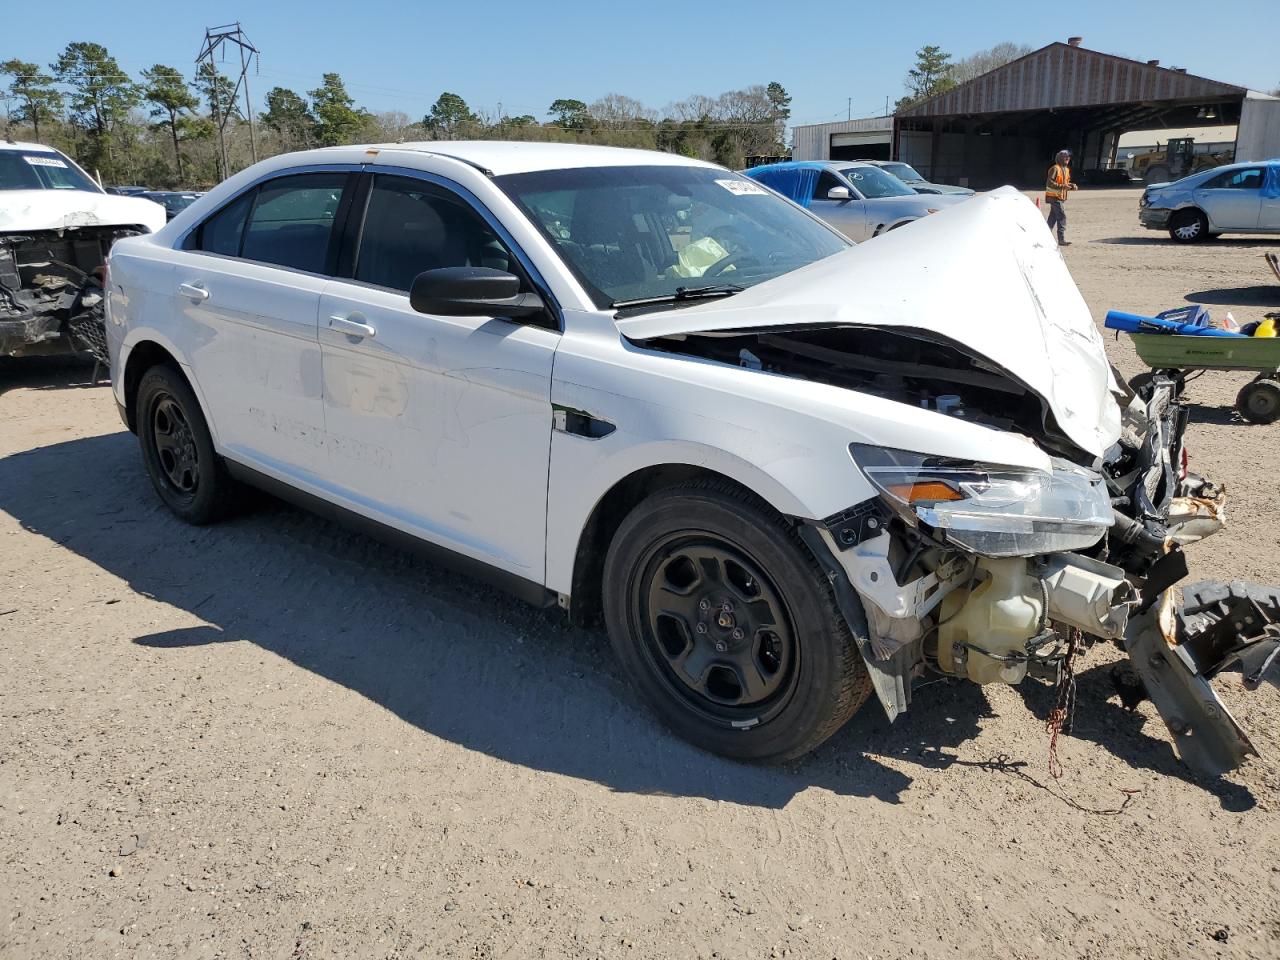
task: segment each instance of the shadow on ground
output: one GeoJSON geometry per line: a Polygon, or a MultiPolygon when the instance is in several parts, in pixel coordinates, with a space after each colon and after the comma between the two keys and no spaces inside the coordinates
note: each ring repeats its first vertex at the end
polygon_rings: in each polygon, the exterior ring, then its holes
{"type": "MultiPolygon", "coordinates": [[[[190,528],[160,508],[142,469],[133,436],[121,432],[42,447],[0,459],[0,506],[28,530],[58,543],[125,581],[132,590],[190,613],[204,624],[134,637],[132,645],[172,656],[180,672],[184,650],[247,641],[360,694],[427,733],[512,763],[597,782],[617,791],[699,797],[767,807],[782,807],[798,792],[815,785],[842,794],[899,803],[914,779],[876,758],[930,768],[949,761],[946,752],[979,735],[979,720],[991,714],[983,691],[974,685],[939,682],[919,691],[911,710],[891,726],[873,700],[829,742],[801,762],[773,767],[739,764],[702,753],[665,732],[619,678],[603,632],[570,628],[557,611],[536,611],[503,594],[270,499],[218,527],[190,528]]],[[[1187,777],[1166,744],[1140,733],[1141,722],[1117,710],[1083,732],[1133,764],[1187,777]]],[[[1028,702],[1038,713],[1046,708],[1041,686],[1028,688],[1028,702]]]]}
{"type": "Polygon", "coordinates": [[[38,389],[58,389],[100,386],[106,382],[106,375],[100,367],[98,371],[99,378],[96,383],[91,379],[95,369],[94,361],[72,356],[28,357],[24,358],[0,357],[0,395],[10,390],[19,388],[38,389]]]}
{"type": "MultiPolygon", "coordinates": [[[[1169,247],[1171,252],[1180,249],[1184,249],[1184,245],[1173,241],[1166,232],[1153,230],[1147,235],[1134,235],[1093,239],[1091,243],[1122,245],[1161,245],[1169,247]]],[[[1254,246],[1261,247],[1275,246],[1280,240],[1250,236],[1236,236],[1234,237],[1220,237],[1207,242],[1215,246],[1221,246],[1237,248],[1254,246]]],[[[1265,267],[1260,262],[1259,267],[1265,271],[1265,267]]]]}
{"type": "Polygon", "coordinates": [[[840,793],[898,803],[913,780],[875,757],[916,757],[923,743],[950,749],[975,736],[986,704],[979,690],[920,698],[910,714],[891,727],[874,701],[819,751],[797,763],[772,767],[738,764],[700,752],[667,733],[635,699],[618,675],[604,633],[569,627],[557,611],[541,611],[429,563],[266,498],[248,513],[214,527],[185,527],[160,507],[142,469],[133,436],[121,432],[46,446],[0,459],[0,507],[29,530],[56,542],[125,581],[132,590],[194,614],[204,625],[133,637],[133,645],[174,657],[178,672],[186,649],[248,641],[368,698],[427,733],[526,767],[592,780],[618,791],[692,796],[781,808],[798,792],[815,785],[840,793]]]}
{"type": "MultiPolygon", "coordinates": [[[[1269,285],[1255,285],[1233,288],[1216,288],[1186,294],[1184,299],[1192,303],[1215,305],[1230,305],[1271,307],[1280,306],[1280,283],[1273,283],[1269,285]]],[[[1237,318],[1238,322],[1246,322],[1241,318],[1237,318]]]]}

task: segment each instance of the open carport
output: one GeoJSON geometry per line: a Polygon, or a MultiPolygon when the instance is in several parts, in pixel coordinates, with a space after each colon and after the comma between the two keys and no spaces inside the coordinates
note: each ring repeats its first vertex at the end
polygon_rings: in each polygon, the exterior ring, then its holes
{"type": "Polygon", "coordinates": [[[1193,75],[1179,67],[1161,67],[1158,60],[1143,62],[1085,49],[1077,37],[1065,43],[1054,43],[896,114],[894,138],[897,158],[913,165],[930,180],[986,188],[1005,183],[1032,185],[1040,183],[1055,151],[1065,147],[1073,150],[1078,177],[1086,180],[1114,167],[1116,144],[1123,131],[1150,128],[1240,124],[1246,101],[1280,102],[1241,87],[1193,75]]]}

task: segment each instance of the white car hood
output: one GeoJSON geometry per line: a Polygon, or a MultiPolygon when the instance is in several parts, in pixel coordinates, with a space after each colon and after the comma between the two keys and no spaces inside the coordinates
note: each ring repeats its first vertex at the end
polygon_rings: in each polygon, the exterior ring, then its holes
{"type": "Polygon", "coordinates": [[[1120,409],[1112,392],[1118,392],[1100,334],[1057,249],[1040,211],[1017,190],[1007,187],[971,198],[904,228],[722,300],[616,320],[619,331],[630,339],[758,328],[839,325],[905,328],[926,331],[952,340],[1015,376],[1047,403],[1064,433],[1081,448],[1099,458],[1120,436],[1120,409]]]}
{"type": "Polygon", "coordinates": [[[153,233],[166,224],[166,212],[160,204],[142,198],[94,193],[82,190],[37,189],[33,190],[0,190],[0,232],[52,230],[92,226],[144,226],[153,233]]]}

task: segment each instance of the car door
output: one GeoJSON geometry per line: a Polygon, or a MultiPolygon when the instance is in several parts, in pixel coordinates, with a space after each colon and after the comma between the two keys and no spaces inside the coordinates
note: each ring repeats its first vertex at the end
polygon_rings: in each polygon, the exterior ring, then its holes
{"type": "Polygon", "coordinates": [[[326,469],[318,323],[319,302],[339,239],[335,226],[353,172],[326,170],[285,175],[266,181],[228,203],[189,234],[173,274],[179,326],[190,341],[187,351],[222,453],[281,479],[309,482],[326,469]]]}
{"type": "Polygon", "coordinates": [[[551,429],[550,389],[553,357],[561,335],[550,311],[538,322],[517,322],[499,317],[426,316],[411,307],[407,291],[418,272],[440,267],[485,266],[520,274],[532,290],[531,276],[502,229],[476,202],[440,180],[407,172],[366,174],[367,199],[349,278],[330,280],[320,299],[320,336],[329,473],[336,495],[365,515],[537,583],[543,582],[547,485],[551,429]]]}
{"type": "Polygon", "coordinates": [[[862,242],[870,237],[865,203],[859,194],[844,180],[831,171],[822,170],[816,182],[810,208],[815,214],[855,242],[862,242]],[[828,195],[831,189],[840,187],[849,191],[850,199],[829,199],[828,195]]]}
{"type": "Polygon", "coordinates": [[[1262,167],[1250,167],[1225,171],[1207,180],[1194,190],[1193,194],[1196,204],[1207,213],[1212,229],[1225,231],[1234,230],[1253,230],[1258,228],[1261,212],[1261,191],[1264,171],[1262,167]]]}
{"type": "Polygon", "coordinates": [[[1264,174],[1264,184],[1261,193],[1260,207],[1259,228],[1265,230],[1280,232],[1280,164],[1274,164],[1267,167],[1264,174]]]}

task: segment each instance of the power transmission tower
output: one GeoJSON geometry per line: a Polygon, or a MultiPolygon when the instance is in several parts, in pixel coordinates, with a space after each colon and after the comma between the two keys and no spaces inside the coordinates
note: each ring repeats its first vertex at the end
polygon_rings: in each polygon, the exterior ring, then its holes
{"type": "Polygon", "coordinates": [[[207,62],[209,68],[210,98],[214,121],[218,128],[219,144],[223,178],[230,176],[229,163],[225,139],[225,125],[233,110],[242,86],[244,93],[245,115],[249,128],[252,161],[257,163],[256,139],[248,80],[248,67],[252,62],[256,69],[260,64],[260,55],[243,30],[239,21],[233,24],[207,28],[201,50],[196,59],[197,65],[207,62]],[[237,48],[240,65],[236,83],[227,104],[233,109],[220,110],[219,76],[214,54],[220,51],[222,62],[226,61],[225,45],[234,44],[237,48]]]}

